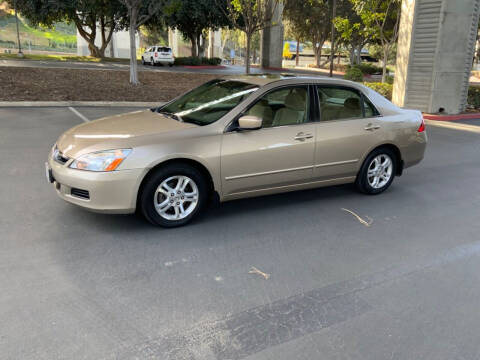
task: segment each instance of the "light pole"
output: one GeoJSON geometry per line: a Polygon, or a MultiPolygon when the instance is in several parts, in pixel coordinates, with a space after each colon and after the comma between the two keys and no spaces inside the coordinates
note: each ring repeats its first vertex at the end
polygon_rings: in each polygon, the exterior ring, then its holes
{"type": "Polygon", "coordinates": [[[17,39],[18,43],[18,57],[22,57],[24,56],[22,51],[21,46],[19,30],[19,24],[17,11],[16,6],[16,0],[14,0],[14,7],[16,22],[17,39]]]}
{"type": "Polygon", "coordinates": [[[336,15],[336,0],[333,0],[332,9],[332,18],[331,37],[331,51],[330,66],[329,77],[333,77],[334,54],[335,29],[334,20],[334,19],[336,15]]]}

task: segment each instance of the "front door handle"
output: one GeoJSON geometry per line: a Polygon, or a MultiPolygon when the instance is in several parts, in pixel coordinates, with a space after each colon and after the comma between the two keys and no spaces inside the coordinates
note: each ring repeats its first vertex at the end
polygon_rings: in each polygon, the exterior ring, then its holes
{"type": "Polygon", "coordinates": [[[301,141],[305,141],[307,139],[313,138],[313,136],[312,134],[300,132],[294,138],[294,140],[301,141]]]}
{"type": "Polygon", "coordinates": [[[374,125],[370,123],[364,128],[364,130],[369,131],[377,130],[381,128],[380,127],[379,125],[374,125]]]}

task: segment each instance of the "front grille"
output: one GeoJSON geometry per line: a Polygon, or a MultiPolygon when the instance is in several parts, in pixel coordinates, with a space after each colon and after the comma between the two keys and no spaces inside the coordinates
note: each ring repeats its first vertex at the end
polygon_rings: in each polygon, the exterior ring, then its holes
{"type": "Polygon", "coordinates": [[[53,159],[57,162],[63,165],[64,164],[69,160],[69,158],[65,156],[59,151],[57,147],[55,147],[55,148],[52,155],[53,159]]]}
{"type": "Polygon", "coordinates": [[[89,192],[90,191],[86,190],[75,188],[71,188],[71,195],[74,196],[85,199],[90,199],[89,192]]]}

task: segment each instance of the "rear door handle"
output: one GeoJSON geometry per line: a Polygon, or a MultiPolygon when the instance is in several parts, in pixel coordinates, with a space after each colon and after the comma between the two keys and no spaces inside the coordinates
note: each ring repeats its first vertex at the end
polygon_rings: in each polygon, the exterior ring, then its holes
{"type": "Polygon", "coordinates": [[[381,128],[380,127],[379,125],[374,125],[370,123],[370,124],[367,125],[364,129],[364,130],[369,131],[377,130],[381,128]]]}
{"type": "Polygon", "coordinates": [[[313,138],[313,135],[308,133],[306,134],[302,132],[299,132],[294,138],[294,140],[303,141],[305,141],[307,139],[313,138]]]}

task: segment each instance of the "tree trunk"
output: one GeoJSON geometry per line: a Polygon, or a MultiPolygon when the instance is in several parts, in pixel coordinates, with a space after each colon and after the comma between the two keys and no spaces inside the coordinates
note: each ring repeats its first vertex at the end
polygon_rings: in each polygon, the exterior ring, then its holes
{"type": "Polygon", "coordinates": [[[297,38],[296,51],[296,55],[295,60],[296,60],[295,64],[298,68],[299,64],[299,51],[300,43],[300,39],[297,38]]]}
{"type": "Polygon", "coordinates": [[[252,34],[248,33],[246,33],[246,53],[245,66],[246,74],[250,74],[250,54],[251,40],[252,34]]]}
{"type": "Polygon", "coordinates": [[[384,83],[386,82],[387,70],[387,64],[388,58],[389,46],[388,45],[384,45],[383,50],[383,64],[382,79],[382,83],[384,83]]]}
{"type": "Polygon", "coordinates": [[[100,58],[102,57],[100,51],[98,47],[93,44],[89,41],[87,41],[90,54],[90,56],[98,58],[100,58]]]}
{"type": "Polygon", "coordinates": [[[361,64],[362,63],[361,54],[361,52],[363,47],[361,44],[357,46],[356,61],[357,64],[361,64]]]}
{"type": "Polygon", "coordinates": [[[193,57],[197,57],[198,55],[197,49],[198,51],[197,44],[197,40],[195,35],[192,36],[190,36],[191,44],[191,56],[193,57]]]}
{"type": "Polygon", "coordinates": [[[355,65],[355,48],[353,45],[350,49],[349,53],[350,65],[355,65]]]}
{"type": "Polygon", "coordinates": [[[319,47],[315,49],[315,64],[318,69],[320,67],[320,63],[322,54],[322,49],[323,43],[318,45],[320,46],[319,47]]]}
{"type": "Polygon", "coordinates": [[[83,39],[87,42],[90,54],[90,56],[95,57],[100,57],[99,50],[99,48],[95,45],[96,33],[96,23],[87,27],[91,29],[91,32],[89,33],[84,29],[79,19],[74,19],[74,22],[79,33],[83,39]]]}
{"type": "Polygon", "coordinates": [[[138,12],[137,14],[138,9],[132,8],[130,10],[130,24],[129,28],[130,44],[130,83],[134,85],[140,85],[138,78],[137,62],[136,45],[135,37],[137,25],[136,26],[138,12]]]}
{"type": "Polygon", "coordinates": [[[198,56],[199,57],[204,57],[205,47],[205,42],[201,40],[203,39],[201,37],[202,35],[203,34],[198,34],[197,37],[198,56]]]}
{"type": "Polygon", "coordinates": [[[111,41],[111,40],[113,33],[114,28],[113,23],[114,25],[114,19],[112,18],[110,23],[111,25],[108,29],[108,36],[106,33],[106,27],[105,20],[102,16],[101,20],[100,25],[102,45],[101,46],[98,50],[99,57],[104,58],[105,56],[105,51],[108,45],[111,41]]]}

